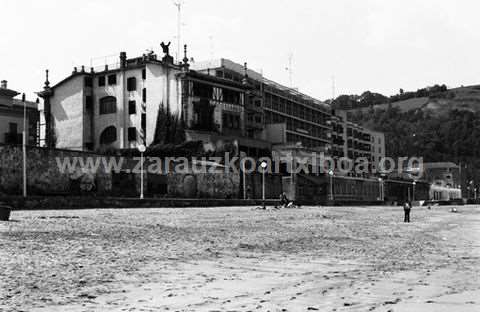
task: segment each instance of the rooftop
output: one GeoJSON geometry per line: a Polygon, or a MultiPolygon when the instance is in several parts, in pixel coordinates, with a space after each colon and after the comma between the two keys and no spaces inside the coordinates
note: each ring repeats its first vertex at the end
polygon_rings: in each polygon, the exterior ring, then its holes
{"type": "MultiPolygon", "coordinates": [[[[303,99],[312,103],[323,107],[324,108],[329,108],[330,106],[326,103],[305,94],[301,92],[294,88],[288,87],[269,79],[265,78],[263,74],[247,68],[247,74],[249,78],[259,81],[270,87],[280,90],[289,94],[303,99]]],[[[210,69],[225,68],[238,73],[244,74],[245,70],[244,65],[239,64],[227,59],[222,58],[218,59],[208,60],[204,61],[191,63],[190,68],[194,70],[200,71],[204,71],[210,69]]]]}

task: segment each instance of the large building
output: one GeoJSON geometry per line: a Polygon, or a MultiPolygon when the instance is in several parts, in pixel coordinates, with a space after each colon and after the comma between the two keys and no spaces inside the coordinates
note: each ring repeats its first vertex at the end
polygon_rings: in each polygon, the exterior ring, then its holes
{"type": "Polygon", "coordinates": [[[326,151],[330,145],[330,133],[331,129],[328,122],[331,116],[330,109],[328,105],[296,90],[267,79],[261,74],[229,60],[224,58],[215,60],[206,61],[192,64],[193,69],[222,79],[240,82],[247,79],[248,95],[245,107],[245,133],[247,137],[266,140],[276,145],[300,145],[305,148],[317,151],[326,151]]]}
{"type": "Polygon", "coordinates": [[[185,54],[182,62],[176,63],[168,53],[168,47],[164,50],[165,56],[160,59],[153,53],[129,60],[123,51],[117,62],[100,68],[74,68],[72,74],[51,87],[47,77],[44,90],[38,94],[44,99],[47,140],[48,146],[80,150],[98,150],[105,146],[117,149],[134,148],[140,144],[150,145],[155,142],[155,135],[158,124],[158,112],[162,107],[181,117],[187,140],[204,142],[204,149],[216,149],[223,144],[230,143],[239,151],[251,156],[265,156],[273,152],[281,156],[292,156],[300,154],[306,157],[321,153],[352,158],[365,156],[376,165],[385,154],[385,144],[383,134],[369,130],[347,121],[345,117],[332,111],[329,105],[293,89],[267,79],[262,74],[247,68],[246,62],[242,65],[226,59],[213,60],[202,62],[190,62],[185,54]]]}
{"type": "Polygon", "coordinates": [[[27,142],[27,145],[38,145],[38,136],[39,118],[38,105],[36,102],[24,101],[14,98],[21,93],[16,91],[9,89],[6,80],[2,80],[0,87],[0,143],[11,144],[22,144],[22,134],[24,127],[24,109],[25,111],[25,126],[27,142]]]}
{"type": "Polygon", "coordinates": [[[257,156],[263,155],[275,145],[299,144],[306,148],[325,151],[330,145],[329,128],[330,111],[327,105],[299,92],[266,79],[260,74],[242,65],[223,59],[201,63],[189,64],[186,55],[183,62],[176,64],[168,53],[160,59],[153,53],[129,60],[122,51],[118,62],[99,69],[74,68],[73,73],[50,88],[48,78],[43,91],[38,93],[44,100],[49,146],[80,150],[96,150],[105,146],[116,148],[133,148],[140,144],[150,145],[154,140],[159,108],[163,106],[173,113],[177,113],[183,120],[188,140],[202,140],[206,147],[230,142],[246,153],[257,156]]]}
{"type": "Polygon", "coordinates": [[[124,148],[133,148],[140,144],[151,144],[153,141],[158,112],[161,106],[168,107],[172,113],[180,113],[180,85],[176,75],[182,71],[182,65],[173,64],[171,56],[167,55],[161,60],[153,53],[132,59],[127,59],[126,53],[122,52],[118,63],[106,65],[100,70],[92,68],[87,70],[83,67],[74,69],[70,75],[53,86],[49,86],[48,77],[43,91],[38,94],[44,98],[44,106],[48,146],[76,150],[97,150],[103,147],[124,148]]]}
{"type": "Polygon", "coordinates": [[[332,110],[332,156],[337,158],[346,157],[350,159],[356,159],[362,157],[366,157],[371,165],[371,171],[378,169],[381,161],[385,156],[385,138],[383,133],[371,130],[361,126],[348,120],[346,111],[336,110],[332,110]]]}

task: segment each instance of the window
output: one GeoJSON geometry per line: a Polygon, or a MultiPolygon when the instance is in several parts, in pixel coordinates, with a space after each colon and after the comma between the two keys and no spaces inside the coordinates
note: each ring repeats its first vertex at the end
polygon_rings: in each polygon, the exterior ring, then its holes
{"type": "Polygon", "coordinates": [[[116,129],[114,126],[110,126],[106,128],[105,128],[101,134],[100,137],[100,144],[110,144],[116,141],[117,139],[117,134],[116,129]]]}
{"type": "Polygon", "coordinates": [[[240,116],[235,114],[228,113],[224,113],[222,117],[223,125],[225,128],[238,129],[240,128],[240,116]]]}
{"type": "Polygon", "coordinates": [[[142,69],[142,79],[145,80],[146,80],[146,69],[142,69]]]}
{"type": "Polygon", "coordinates": [[[86,110],[92,110],[93,108],[93,100],[92,96],[86,96],[86,101],[85,99],[86,106],[86,110]]]}
{"type": "Polygon", "coordinates": [[[92,87],[93,85],[93,83],[92,78],[87,76],[87,77],[84,78],[84,83],[85,87],[92,87]]]}
{"type": "Polygon", "coordinates": [[[147,94],[146,88],[143,88],[142,93],[142,99],[143,103],[146,103],[147,99],[146,100],[147,94]]]}
{"type": "Polygon", "coordinates": [[[105,86],[105,76],[101,76],[99,77],[98,78],[98,86],[105,86]]]}
{"type": "Polygon", "coordinates": [[[100,99],[100,102],[99,109],[100,107],[99,114],[107,114],[116,113],[116,98],[112,96],[108,96],[100,99]]]}
{"type": "Polygon", "coordinates": [[[136,114],[136,101],[132,100],[128,102],[128,110],[130,115],[132,114],[136,114]]]}
{"type": "Polygon", "coordinates": [[[112,74],[108,76],[108,85],[115,85],[117,82],[116,78],[116,74],[112,74]]]}
{"type": "Polygon", "coordinates": [[[136,141],[137,139],[137,131],[135,127],[129,127],[128,130],[128,141],[136,141]]]}
{"type": "Polygon", "coordinates": [[[211,99],[213,98],[213,86],[201,83],[195,82],[193,84],[193,95],[196,96],[211,99]]]}
{"type": "Polygon", "coordinates": [[[240,104],[240,93],[236,91],[224,88],[223,91],[223,101],[228,103],[235,104],[240,104]]]}
{"type": "Polygon", "coordinates": [[[146,134],[146,114],[144,113],[142,113],[141,120],[141,126],[143,133],[144,131],[144,137],[146,134]]]}
{"type": "Polygon", "coordinates": [[[136,78],[134,77],[129,77],[127,80],[127,91],[135,91],[136,89],[136,78]]]}
{"type": "Polygon", "coordinates": [[[9,133],[13,134],[17,134],[18,130],[18,126],[17,123],[9,123],[9,133]]]}
{"type": "Polygon", "coordinates": [[[94,147],[93,143],[89,142],[85,143],[85,148],[88,150],[92,151],[94,147]]]}

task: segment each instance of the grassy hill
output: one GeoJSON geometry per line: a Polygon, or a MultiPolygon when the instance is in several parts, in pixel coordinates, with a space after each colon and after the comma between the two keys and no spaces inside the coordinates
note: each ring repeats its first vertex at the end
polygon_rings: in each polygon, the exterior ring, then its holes
{"type": "MultiPolygon", "coordinates": [[[[399,109],[399,111],[403,113],[414,110],[419,110],[428,111],[436,115],[443,115],[447,114],[452,110],[476,112],[480,112],[480,85],[475,85],[473,86],[469,86],[453,88],[446,91],[437,93],[431,96],[417,97],[395,102],[373,105],[374,110],[385,110],[390,107],[399,109]]],[[[367,112],[371,110],[372,106],[370,107],[363,107],[347,110],[351,114],[358,112],[367,112]]]]}

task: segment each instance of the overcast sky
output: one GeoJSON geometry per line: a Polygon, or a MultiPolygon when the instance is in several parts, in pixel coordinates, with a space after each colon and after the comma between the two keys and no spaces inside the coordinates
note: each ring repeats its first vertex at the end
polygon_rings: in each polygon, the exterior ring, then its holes
{"type": "MultiPolygon", "coordinates": [[[[480,83],[480,1],[400,1],[372,0],[328,1],[314,0],[310,1],[254,0],[231,1],[225,0],[184,0],[183,10],[182,43],[189,44],[189,55],[198,61],[212,58],[224,57],[240,63],[247,62],[252,69],[261,70],[265,77],[289,85],[288,56],[293,53],[293,85],[308,94],[323,100],[332,97],[332,76],[335,76],[336,94],[357,94],[367,90],[378,92],[388,95],[397,93],[399,89],[412,90],[437,83],[444,83],[450,87],[480,83]]],[[[96,65],[104,63],[104,56],[113,55],[115,60],[120,51],[126,51],[128,57],[137,56],[152,48],[161,55],[160,41],[172,41],[173,55],[176,49],[176,8],[172,0],[85,0],[79,1],[41,0],[2,0],[0,20],[0,79],[9,80],[9,87],[27,94],[27,98],[34,99],[33,92],[42,89],[45,67],[50,69],[52,84],[71,74],[73,66],[89,65],[92,59],[96,65]]]]}

